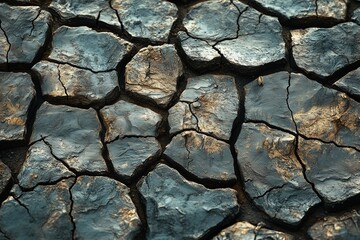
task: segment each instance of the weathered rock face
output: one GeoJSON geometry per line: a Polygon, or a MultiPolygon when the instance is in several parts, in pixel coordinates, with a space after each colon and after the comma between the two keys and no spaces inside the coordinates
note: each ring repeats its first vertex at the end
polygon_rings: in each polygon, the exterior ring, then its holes
{"type": "Polygon", "coordinates": [[[93,177],[89,176],[82,176],[77,178],[75,185],[71,189],[73,203],[72,214],[76,228],[74,236],[77,239],[89,239],[93,238],[100,239],[134,239],[134,238],[140,229],[140,221],[134,205],[131,200],[129,194],[129,189],[121,183],[106,177],[101,177],[97,176],[93,177]]]}
{"type": "Polygon", "coordinates": [[[192,39],[187,38],[181,31],[179,38],[183,46],[184,51],[195,67],[200,66],[199,61],[206,62],[208,66],[211,62],[216,62],[220,54],[229,62],[236,67],[243,69],[252,70],[267,64],[278,62],[284,59],[285,53],[285,45],[281,34],[282,30],[280,24],[276,18],[263,15],[259,12],[239,2],[234,2],[227,0],[213,0],[199,3],[191,7],[184,19],[184,25],[188,34],[192,39]],[[204,52],[209,52],[210,56],[205,56],[204,52]]]}
{"type": "Polygon", "coordinates": [[[36,187],[33,191],[20,193],[14,197],[10,196],[2,203],[0,210],[0,230],[8,237],[4,239],[71,239],[73,226],[71,221],[70,214],[71,203],[69,189],[73,182],[73,179],[65,179],[54,185],[36,187]]]}
{"type": "Polygon", "coordinates": [[[164,153],[174,161],[179,164],[189,172],[202,179],[218,180],[221,181],[235,180],[236,178],[234,170],[234,164],[232,155],[230,151],[230,146],[226,143],[205,135],[197,133],[194,131],[186,131],[175,136],[167,147],[164,153]]]}
{"type": "Polygon", "coordinates": [[[213,240],[255,240],[292,240],[296,239],[293,236],[280,232],[261,227],[262,226],[255,226],[247,222],[237,222],[237,223],[221,231],[218,235],[213,238],[213,240]]]}
{"type": "Polygon", "coordinates": [[[87,106],[91,104],[104,104],[112,100],[119,95],[119,87],[117,74],[115,70],[107,72],[95,73],[88,70],[77,68],[67,64],[59,64],[47,61],[41,61],[32,68],[40,77],[40,81],[42,92],[45,98],[51,102],[58,102],[78,106],[87,106]]]}
{"type": "Polygon", "coordinates": [[[288,224],[295,225],[299,224],[310,208],[320,202],[320,200],[312,189],[311,185],[305,180],[302,171],[302,167],[295,154],[295,136],[276,130],[271,129],[263,124],[244,123],[240,134],[235,146],[238,156],[238,163],[245,182],[245,189],[255,203],[261,208],[270,216],[288,224]]]}
{"type": "Polygon", "coordinates": [[[148,228],[147,235],[147,239],[157,239],[182,238],[193,239],[201,237],[211,228],[215,226],[228,217],[234,216],[238,212],[239,208],[237,203],[235,190],[229,189],[215,189],[217,190],[208,189],[201,185],[186,180],[178,173],[165,165],[159,165],[142,180],[139,184],[139,190],[145,201],[148,228]]]}
{"type": "Polygon", "coordinates": [[[351,19],[358,24],[360,24],[360,8],[357,8],[353,13],[351,19]]]}
{"type": "Polygon", "coordinates": [[[91,70],[97,72],[114,70],[118,64],[131,50],[133,46],[132,44],[116,36],[115,34],[106,32],[98,32],[87,27],[72,27],[62,26],[54,32],[52,44],[52,50],[48,59],[63,63],[67,63],[74,66],[91,70]]]}
{"type": "Polygon", "coordinates": [[[360,68],[357,69],[349,73],[334,83],[334,85],[338,87],[342,90],[356,97],[360,98],[360,68]]]}
{"type": "Polygon", "coordinates": [[[177,82],[183,73],[182,63],[175,49],[174,45],[166,44],[159,46],[149,46],[140,50],[126,66],[125,80],[126,84],[126,90],[141,95],[151,98],[159,105],[165,106],[169,103],[176,91],[177,82]]]}
{"type": "Polygon", "coordinates": [[[29,108],[31,103],[35,96],[35,90],[30,75],[26,73],[0,72],[0,87],[1,85],[0,96],[0,142],[5,141],[24,140],[26,133],[26,124],[28,113],[29,108]]]}
{"type": "Polygon", "coordinates": [[[40,9],[40,7],[30,6],[10,6],[4,3],[0,3],[0,41],[1,45],[0,56],[0,64],[11,63],[21,63],[28,64],[32,63],[34,59],[39,52],[40,48],[42,48],[45,42],[51,21],[51,16],[49,12],[40,9]]]}
{"type": "Polygon", "coordinates": [[[312,239],[321,240],[333,240],[340,239],[355,240],[359,238],[360,234],[359,226],[360,222],[360,213],[356,211],[352,211],[354,212],[349,212],[342,215],[338,217],[328,217],[325,219],[321,220],[316,223],[309,229],[308,233],[312,239]]]}
{"type": "Polygon", "coordinates": [[[325,78],[331,76],[337,71],[347,66],[348,65],[360,60],[360,44],[357,44],[360,37],[360,26],[351,22],[339,24],[331,28],[308,28],[304,30],[297,30],[291,31],[293,48],[292,48],[295,61],[298,67],[309,73],[315,74],[320,77],[325,78]]]}
{"type": "Polygon", "coordinates": [[[52,155],[71,168],[80,172],[84,171],[89,172],[103,172],[108,170],[101,154],[102,144],[100,140],[99,134],[101,126],[96,114],[95,110],[91,109],[86,110],[64,106],[54,106],[44,102],[38,111],[34,125],[33,133],[31,137],[31,142],[43,139],[44,144],[40,144],[43,151],[48,151],[47,148],[50,148],[52,155]]]}
{"type": "Polygon", "coordinates": [[[187,86],[180,97],[180,102],[173,106],[169,111],[169,115],[168,119],[170,127],[170,133],[174,133],[186,129],[195,129],[201,132],[207,133],[215,136],[215,137],[227,140],[230,138],[232,126],[234,121],[237,116],[239,101],[234,77],[223,75],[203,75],[197,77],[189,78],[187,86]]]}
{"type": "Polygon", "coordinates": [[[118,12],[120,19],[124,28],[132,37],[144,39],[154,42],[167,42],[171,28],[177,16],[177,8],[175,4],[162,0],[112,0],[111,3],[112,7],[118,12]]]}
{"type": "Polygon", "coordinates": [[[11,172],[9,168],[1,161],[0,162],[0,195],[4,191],[7,186],[8,185],[11,178],[11,172]]]}

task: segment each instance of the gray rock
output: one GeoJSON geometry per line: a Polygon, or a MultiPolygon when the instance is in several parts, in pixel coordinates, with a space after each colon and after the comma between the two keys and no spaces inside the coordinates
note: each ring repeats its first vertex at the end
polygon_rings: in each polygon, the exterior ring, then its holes
{"type": "Polygon", "coordinates": [[[295,136],[291,135],[287,133],[272,129],[263,124],[244,123],[240,134],[235,146],[238,156],[238,162],[240,170],[244,179],[246,191],[256,204],[271,217],[281,221],[290,225],[298,225],[312,206],[320,203],[320,200],[312,189],[312,187],[304,178],[302,171],[302,167],[295,154],[295,136]]]}
{"type": "Polygon", "coordinates": [[[120,101],[110,106],[106,106],[100,111],[103,117],[107,131],[106,132],[105,141],[110,142],[119,138],[135,136],[146,137],[155,137],[157,128],[161,121],[162,120],[161,115],[149,109],[121,100],[120,101]]]}
{"type": "Polygon", "coordinates": [[[49,6],[50,8],[55,10],[63,19],[70,20],[78,18],[81,18],[95,22],[100,22],[114,27],[121,30],[121,25],[118,18],[115,10],[111,8],[110,4],[108,0],[97,0],[93,1],[79,0],[72,0],[64,2],[63,0],[53,0],[49,6]]]}
{"type": "Polygon", "coordinates": [[[239,210],[236,197],[236,192],[231,189],[208,189],[199,184],[187,181],[176,171],[162,164],[156,167],[154,171],[151,172],[138,184],[140,192],[145,202],[148,228],[147,235],[147,239],[197,239],[207,233],[213,227],[220,223],[226,218],[231,217],[237,214],[239,210]]]}
{"type": "Polygon", "coordinates": [[[8,185],[10,181],[12,176],[11,177],[11,172],[9,168],[1,161],[0,162],[0,196],[2,193],[8,185]]]}
{"type": "Polygon", "coordinates": [[[145,163],[149,162],[159,156],[161,152],[161,146],[157,140],[153,137],[124,137],[126,138],[115,140],[117,141],[112,142],[107,145],[110,159],[114,167],[116,173],[124,176],[129,177],[133,176],[136,170],[145,163]]]}
{"type": "Polygon", "coordinates": [[[310,237],[315,240],[338,240],[342,239],[351,240],[355,240],[359,239],[360,235],[360,231],[359,227],[360,223],[360,213],[354,210],[354,211],[343,214],[337,217],[333,216],[327,217],[315,223],[308,231],[310,237]]]}
{"type": "Polygon", "coordinates": [[[76,228],[74,236],[77,239],[133,239],[140,230],[140,221],[136,211],[136,209],[129,195],[129,190],[125,185],[121,183],[106,177],[94,176],[79,176],[75,184],[71,189],[73,203],[72,214],[76,228]]]}
{"type": "Polygon", "coordinates": [[[70,168],[80,172],[103,172],[107,171],[107,167],[103,158],[102,157],[102,144],[99,135],[101,125],[97,117],[95,110],[91,109],[87,110],[65,106],[57,106],[44,103],[40,108],[37,113],[33,131],[31,138],[31,142],[44,138],[44,144],[41,148],[50,147],[52,154],[58,159],[69,166],[70,168]]]}
{"type": "Polygon", "coordinates": [[[340,148],[332,144],[326,144],[316,140],[306,140],[302,138],[299,138],[298,152],[299,156],[306,166],[306,174],[309,180],[314,184],[317,191],[323,198],[326,204],[338,204],[360,193],[360,188],[359,184],[360,180],[360,168],[358,161],[360,158],[360,152],[357,151],[351,148],[340,148]]]}
{"type": "Polygon", "coordinates": [[[34,98],[36,94],[30,75],[26,73],[0,72],[0,110],[0,142],[5,141],[24,140],[26,133],[26,123],[29,109],[30,105],[34,98]]]}
{"type": "Polygon", "coordinates": [[[238,222],[221,231],[218,235],[213,238],[213,240],[294,240],[296,239],[292,236],[282,232],[272,230],[265,228],[259,223],[256,227],[248,222],[238,222]]]}
{"type": "Polygon", "coordinates": [[[34,65],[32,69],[40,76],[40,83],[43,96],[48,100],[52,102],[63,103],[78,106],[87,106],[91,104],[104,104],[112,100],[119,95],[119,87],[117,74],[115,70],[108,72],[94,73],[88,70],[77,68],[67,64],[59,64],[47,61],[42,61],[34,65]]]}
{"type": "Polygon", "coordinates": [[[315,74],[320,77],[325,78],[331,76],[337,71],[355,62],[360,60],[360,44],[356,44],[360,36],[360,26],[352,22],[345,22],[337,25],[331,28],[309,28],[302,30],[291,30],[293,50],[293,55],[297,66],[303,70],[309,73],[315,74]]]}
{"type": "Polygon", "coordinates": [[[207,179],[223,181],[234,180],[236,179],[234,168],[234,161],[230,150],[230,146],[226,143],[205,135],[204,134],[200,134],[194,131],[186,131],[175,136],[167,147],[164,153],[174,161],[191,173],[202,179],[207,179]]]}
{"type": "Polygon", "coordinates": [[[159,46],[149,46],[140,50],[126,66],[125,78],[126,88],[128,91],[151,98],[159,105],[165,106],[169,103],[176,91],[177,81],[183,74],[183,70],[182,63],[175,49],[174,45],[166,44],[159,46]]]}
{"type": "Polygon", "coordinates": [[[117,11],[124,28],[132,37],[144,39],[154,42],[167,42],[171,28],[176,19],[178,10],[175,4],[162,0],[114,0],[110,2],[112,6],[117,11]]]}
{"type": "Polygon", "coordinates": [[[71,221],[70,214],[71,203],[69,189],[74,179],[66,179],[54,185],[36,187],[33,191],[20,193],[20,195],[8,197],[2,204],[0,210],[0,230],[10,239],[52,239],[56,240],[65,239],[71,239],[73,226],[71,221]]]}
{"type": "Polygon", "coordinates": [[[0,64],[9,63],[22,63],[29,64],[33,62],[35,57],[43,46],[50,30],[51,16],[49,12],[40,9],[40,7],[30,6],[10,6],[4,3],[0,3],[0,24],[2,32],[0,36],[0,43],[4,44],[4,49],[0,50],[0,64]],[[6,51],[8,55],[4,57],[6,51]]]}
{"type": "Polygon", "coordinates": [[[360,68],[357,69],[349,73],[334,83],[334,85],[341,89],[342,90],[356,97],[359,97],[360,99],[360,68]]]}
{"type": "Polygon", "coordinates": [[[87,27],[72,27],[62,26],[54,32],[52,44],[53,47],[49,57],[50,60],[54,60],[63,63],[67,63],[74,66],[91,70],[95,72],[114,70],[118,64],[132,50],[133,46],[132,44],[116,36],[115,34],[107,32],[98,32],[87,27]]]}
{"type": "Polygon", "coordinates": [[[169,110],[169,117],[170,133],[173,133],[179,130],[190,128],[194,128],[202,132],[210,134],[222,139],[228,140],[230,138],[233,122],[237,116],[239,101],[234,77],[223,75],[203,75],[197,77],[189,78],[187,86],[180,97],[180,103],[177,104],[169,110]],[[190,103],[189,108],[183,103],[190,103]],[[194,115],[194,118],[190,116],[190,114],[194,115]],[[182,115],[178,115],[178,113],[183,113],[182,115]]]}
{"type": "Polygon", "coordinates": [[[360,8],[356,8],[358,9],[354,10],[353,15],[352,13],[351,19],[355,22],[360,25],[360,8]]]}

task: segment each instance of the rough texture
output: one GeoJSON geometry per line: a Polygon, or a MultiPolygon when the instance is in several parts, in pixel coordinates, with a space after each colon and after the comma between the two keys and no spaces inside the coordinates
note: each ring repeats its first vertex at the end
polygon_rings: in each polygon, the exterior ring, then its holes
{"type": "Polygon", "coordinates": [[[126,90],[141,95],[148,97],[154,100],[157,104],[165,106],[169,103],[176,91],[177,82],[183,73],[183,69],[181,61],[174,46],[175,45],[166,44],[159,46],[149,46],[140,50],[127,65],[126,68],[125,78],[126,90]]]}
{"type": "Polygon", "coordinates": [[[355,10],[354,11],[351,18],[353,21],[360,25],[360,8],[358,8],[355,10]]]}
{"type": "Polygon", "coordinates": [[[121,183],[106,177],[100,177],[82,176],[77,178],[75,185],[71,189],[73,203],[72,214],[76,228],[74,237],[77,239],[90,239],[94,238],[99,239],[134,239],[134,238],[140,229],[140,221],[134,205],[131,200],[129,194],[129,189],[121,183]]]}
{"type": "Polygon", "coordinates": [[[1,161],[0,162],[0,195],[2,194],[5,189],[8,185],[11,179],[11,172],[9,168],[1,161]]]}
{"type": "Polygon", "coordinates": [[[360,68],[357,69],[349,73],[334,83],[335,86],[355,97],[360,98],[360,68]]]}
{"type": "Polygon", "coordinates": [[[287,133],[271,129],[262,124],[244,123],[240,134],[235,146],[239,167],[245,182],[245,189],[255,203],[261,208],[270,216],[291,225],[298,225],[304,217],[310,208],[320,202],[320,200],[312,189],[311,185],[305,180],[302,171],[302,167],[295,154],[295,137],[287,133]]]}
{"type": "Polygon", "coordinates": [[[202,179],[206,179],[224,181],[236,179],[233,163],[233,158],[230,151],[230,146],[226,143],[205,135],[197,133],[194,131],[186,131],[175,136],[167,147],[164,153],[174,161],[179,164],[189,172],[202,179]]]}
{"type": "Polygon", "coordinates": [[[324,78],[328,77],[345,67],[360,60],[360,46],[359,42],[360,34],[360,26],[354,23],[348,22],[339,24],[331,28],[308,28],[304,30],[291,30],[293,50],[293,55],[297,66],[306,72],[317,75],[318,76],[324,78]]]}
{"type": "Polygon", "coordinates": [[[29,107],[31,102],[35,96],[35,90],[30,75],[26,73],[0,72],[0,138],[0,142],[5,141],[24,140],[26,133],[26,124],[28,113],[29,107]]]}
{"type": "Polygon", "coordinates": [[[148,228],[147,235],[147,239],[164,239],[175,238],[196,239],[202,236],[211,228],[222,222],[225,218],[233,216],[238,212],[239,208],[237,204],[236,195],[235,191],[231,189],[218,189],[214,190],[208,189],[198,184],[187,181],[178,173],[165,165],[158,165],[155,170],[149,173],[139,184],[139,190],[145,202],[148,228]]]}

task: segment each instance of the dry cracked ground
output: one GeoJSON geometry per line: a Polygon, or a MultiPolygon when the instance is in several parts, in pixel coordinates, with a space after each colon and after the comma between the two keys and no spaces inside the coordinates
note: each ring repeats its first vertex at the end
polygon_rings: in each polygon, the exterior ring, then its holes
{"type": "Polygon", "coordinates": [[[204,1],[146,0],[3,0],[0,6],[0,240],[35,239],[252,239],[360,239],[360,0],[208,0],[204,1]]]}

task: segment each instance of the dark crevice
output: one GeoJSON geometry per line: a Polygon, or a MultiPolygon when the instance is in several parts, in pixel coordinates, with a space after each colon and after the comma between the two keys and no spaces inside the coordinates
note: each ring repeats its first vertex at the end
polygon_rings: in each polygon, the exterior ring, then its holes
{"type": "Polygon", "coordinates": [[[77,178],[75,178],[74,182],[72,184],[69,188],[70,205],[70,207],[69,214],[72,225],[71,234],[72,234],[72,238],[73,240],[77,239],[75,237],[76,226],[73,215],[72,216],[73,211],[74,201],[72,191],[72,189],[75,185],[77,181],[77,178]]]}
{"type": "Polygon", "coordinates": [[[33,32],[33,31],[35,28],[35,23],[33,23],[37,20],[40,15],[42,10],[39,10],[35,18],[31,21],[32,25],[32,28],[29,34],[29,36],[31,36],[33,32]]]}
{"type": "Polygon", "coordinates": [[[8,236],[7,235],[0,227],[0,232],[4,237],[5,239],[10,240],[12,239],[8,236]]]}
{"type": "Polygon", "coordinates": [[[5,67],[8,71],[9,69],[9,55],[11,48],[11,44],[9,40],[9,36],[8,38],[6,31],[2,28],[2,22],[0,18],[0,28],[3,32],[5,36],[6,40],[8,44],[8,49],[6,55],[6,62],[5,67]]]}
{"type": "Polygon", "coordinates": [[[274,190],[283,188],[287,183],[285,183],[279,186],[275,186],[270,188],[260,195],[255,197],[252,198],[254,199],[258,199],[263,197],[268,194],[272,191],[274,190]]]}
{"type": "Polygon", "coordinates": [[[69,62],[65,62],[58,60],[50,58],[46,59],[44,59],[50,62],[52,62],[58,64],[67,64],[71,66],[76,68],[90,71],[95,74],[98,73],[103,73],[110,72],[116,70],[114,67],[114,69],[110,69],[98,71],[95,71],[90,68],[79,66],[75,64],[69,62]]]}
{"type": "Polygon", "coordinates": [[[64,84],[61,80],[61,72],[59,68],[60,65],[58,63],[57,67],[58,79],[59,82],[62,86],[64,90],[67,100],[67,101],[69,100],[69,96],[67,92],[67,90],[64,84]]]}
{"type": "Polygon", "coordinates": [[[49,186],[56,185],[60,182],[64,180],[70,179],[75,177],[73,176],[68,176],[66,177],[60,177],[56,180],[52,181],[40,182],[38,183],[34,186],[30,188],[24,187],[19,184],[18,185],[22,192],[28,192],[35,191],[33,190],[39,186],[49,186]]]}
{"type": "Polygon", "coordinates": [[[35,221],[35,220],[31,213],[30,212],[30,211],[26,205],[20,201],[20,197],[15,196],[14,194],[10,193],[10,196],[14,198],[13,199],[21,206],[24,207],[29,216],[35,221]]]}

